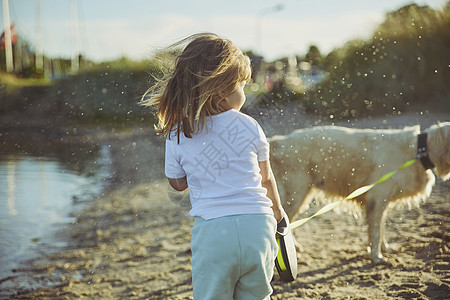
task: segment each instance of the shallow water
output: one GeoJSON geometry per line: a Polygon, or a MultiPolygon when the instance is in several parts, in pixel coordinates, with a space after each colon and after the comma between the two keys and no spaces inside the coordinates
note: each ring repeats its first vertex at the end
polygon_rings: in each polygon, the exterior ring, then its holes
{"type": "Polygon", "coordinates": [[[42,255],[55,247],[64,246],[66,242],[58,237],[57,233],[71,223],[76,221],[72,214],[76,210],[81,209],[87,201],[100,194],[108,182],[110,161],[108,147],[87,150],[83,147],[77,147],[75,151],[68,150],[69,155],[59,155],[43,156],[25,155],[22,150],[19,154],[1,153],[0,158],[0,278],[9,276],[25,261],[42,255]],[[80,151],[90,155],[78,155],[80,151]]]}

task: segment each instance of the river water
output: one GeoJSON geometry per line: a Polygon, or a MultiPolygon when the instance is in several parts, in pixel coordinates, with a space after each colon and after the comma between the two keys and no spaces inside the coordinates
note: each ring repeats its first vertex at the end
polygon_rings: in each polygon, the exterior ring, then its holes
{"type": "Polygon", "coordinates": [[[19,148],[16,152],[6,147],[0,150],[0,279],[9,277],[27,260],[38,257],[57,247],[64,246],[66,242],[58,237],[58,233],[76,220],[73,216],[74,212],[83,208],[86,202],[101,194],[108,183],[110,172],[110,158],[108,148],[94,145],[46,145],[43,150],[40,143],[40,150],[19,148]]]}

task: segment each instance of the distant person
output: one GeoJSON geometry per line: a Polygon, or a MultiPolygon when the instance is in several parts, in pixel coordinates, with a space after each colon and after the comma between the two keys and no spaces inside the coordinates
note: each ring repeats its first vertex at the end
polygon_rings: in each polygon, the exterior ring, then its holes
{"type": "Polygon", "coordinates": [[[194,299],[269,299],[272,292],[270,284],[273,275],[274,263],[278,248],[275,238],[276,224],[285,216],[269,161],[269,146],[262,128],[252,117],[239,112],[245,101],[244,87],[251,77],[250,61],[231,41],[210,33],[192,35],[172,47],[187,45],[176,59],[174,70],[166,80],[160,82],[147,91],[149,105],[158,105],[157,113],[159,121],[157,131],[166,137],[165,173],[171,186],[176,190],[183,191],[189,187],[192,207],[189,214],[196,219],[191,232],[192,270],[194,299]]]}

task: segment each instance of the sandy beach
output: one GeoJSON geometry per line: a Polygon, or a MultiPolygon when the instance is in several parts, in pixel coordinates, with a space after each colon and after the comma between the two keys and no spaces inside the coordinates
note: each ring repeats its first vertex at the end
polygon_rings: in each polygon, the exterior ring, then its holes
{"type": "MultiPolygon", "coordinates": [[[[193,220],[188,214],[187,195],[171,191],[163,176],[163,139],[155,136],[151,128],[136,128],[126,132],[86,131],[79,138],[90,142],[110,145],[114,183],[105,193],[93,199],[82,210],[73,213],[77,221],[58,233],[58,238],[67,241],[67,246],[28,262],[14,271],[14,276],[0,279],[0,294],[12,299],[192,299],[190,233],[193,220]],[[33,288],[21,288],[21,282],[26,282],[33,288]]],[[[345,205],[310,221],[295,230],[294,235],[303,248],[298,252],[299,276],[293,283],[283,283],[275,272],[273,299],[448,299],[450,292],[450,184],[438,180],[431,196],[421,207],[399,207],[389,211],[387,221],[387,235],[394,252],[386,254],[387,261],[376,265],[372,264],[367,253],[367,229],[362,214],[345,205]]],[[[333,120],[322,120],[302,114],[294,108],[286,107],[282,112],[248,108],[247,112],[258,120],[268,136],[287,133],[296,128],[330,124],[333,120]]],[[[411,113],[401,115],[335,123],[344,126],[366,128],[397,128],[418,124],[425,128],[438,121],[450,121],[450,115],[443,113],[411,113]]],[[[313,203],[305,214],[313,214],[324,203],[313,203]]]]}

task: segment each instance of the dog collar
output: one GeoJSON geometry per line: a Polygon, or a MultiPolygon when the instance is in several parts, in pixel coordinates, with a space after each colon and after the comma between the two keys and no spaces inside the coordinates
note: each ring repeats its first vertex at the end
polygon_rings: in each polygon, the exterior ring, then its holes
{"type": "Polygon", "coordinates": [[[435,166],[428,156],[427,145],[427,133],[422,133],[418,135],[418,144],[417,157],[421,162],[425,170],[432,169],[435,167],[435,166]]]}

